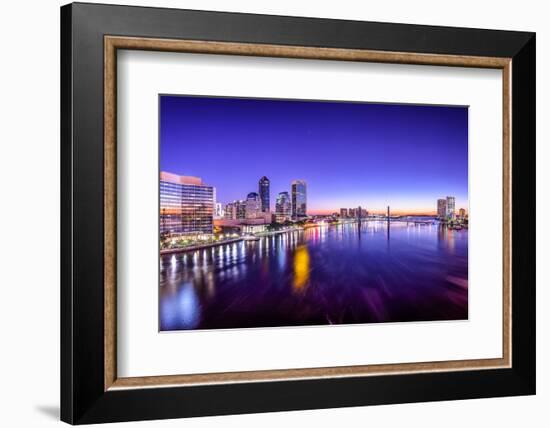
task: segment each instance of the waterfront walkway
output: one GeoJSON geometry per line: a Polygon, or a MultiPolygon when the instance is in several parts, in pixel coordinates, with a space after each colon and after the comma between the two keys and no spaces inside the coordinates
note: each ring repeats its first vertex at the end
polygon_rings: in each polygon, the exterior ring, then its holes
{"type": "Polygon", "coordinates": [[[221,245],[235,243],[243,240],[243,237],[236,238],[224,240],[202,244],[191,245],[183,247],[164,249],[160,250],[161,255],[178,253],[198,250],[208,248],[215,247],[221,245]]]}
{"type": "MultiPolygon", "coordinates": [[[[192,251],[214,247],[221,245],[244,241],[244,235],[236,238],[218,241],[175,248],[165,249],[160,250],[161,255],[178,253],[192,251]]],[[[372,218],[373,217],[361,218],[361,222],[381,221],[393,223],[397,222],[408,223],[413,223],[419,225],[427,225],[440,223],[439,220],[428,218],[424,218],[412,219],[408,217],[372,218]]],[[[327,223],[312,223],[302,227],[293,227],[270,231],[259,232],[253,235],[259,238],[272,236],[286,233],[290,233],[298,231],[303,231],[304,229],[331,225],[327,223]]],[[[345,219],[345,220],[331,224],[336,226],[340,225],[357,223],[358,219],[345,219]]],[[[461,227],[467,229],[467,224],[461,227]]]]}
{"type": "Polygon", "coordinates": [[[299,227],[294,227],[296,228],[290,228],[275,230],[274,231],[262,232],[256,233],[255,236],[261,237],[265,237],[277,235],[285,233],[289,233],[297,231],[301,231],[304,229],[299,227]]]}

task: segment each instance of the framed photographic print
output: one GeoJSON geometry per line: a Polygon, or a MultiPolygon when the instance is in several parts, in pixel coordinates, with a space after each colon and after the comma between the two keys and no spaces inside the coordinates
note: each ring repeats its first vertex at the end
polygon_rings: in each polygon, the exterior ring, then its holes
{"type": "Polygon", "coordinates": [[[74,424],[535,394],[535,37],[534,33],[330,20],[76,3],[61,8],[62,242],[61,360],[62,420],[74,424]]]}
{"type": "Polygon", "coordinates": [[[468,107],[295,100],[163,95],[159,95],[160,149],[160,234],[159,331],[361,324],[385,322],[468,320],[468,231],[468,107]],[[431,201],[436,193],[454,195],[431,201]],[[192,171],[194,176],[180,175],[186,171],[192,171]]]}

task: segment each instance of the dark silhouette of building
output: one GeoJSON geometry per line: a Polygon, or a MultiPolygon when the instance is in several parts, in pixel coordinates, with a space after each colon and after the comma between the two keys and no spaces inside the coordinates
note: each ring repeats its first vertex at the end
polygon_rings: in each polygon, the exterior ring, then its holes
{"type": "Polygon", "coordinates": [[[270,183],[269,179],[264,175],[259,181],[259,193],[261,205],[261,211],[265,213],[270,212],[270,183]]]}

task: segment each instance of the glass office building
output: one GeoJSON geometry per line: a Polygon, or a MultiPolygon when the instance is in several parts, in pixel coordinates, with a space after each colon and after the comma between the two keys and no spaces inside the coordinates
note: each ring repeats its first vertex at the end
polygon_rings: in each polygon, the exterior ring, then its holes
{"type": "Polygon", "coordinates": [[[283,223],[291,219],[291,202],[289,194],[287,191],[279,193],[276,200],[275,215],[276,222],[283,223]]]}
{"type": "Polygon", "coordinates": [[[261,211],[261,204],[260,197],[257,192],[252,192],[247,195],[245,210],[245,217],[248,219],[253,219],[258,218],[261,211]]]}
{"type": "Polygon", "coordinates": [[[259,181],[259,193],[261,204],[261,211],[267,214],[270,210],[270,183],[269,179],[264,175],[259,181]]]}
{"type": "Polygon", "coordinates": [[[236,220],[241,219],[245,219],[246,215],[246,201],[242,200],[237,200],[230,203],[226,204],[224,212],[224,218],[227,219],[236,220]]]}
{"type": "Polygon", "coordinates": [[[455,197],[453,196],[447,196],[446,199],[447,217],[453,219],[454,219],[455,215],[455,197]]]}
{"type": "Polygon", "coordinates": [[[306,182],[302,180],[294,180],[291,185],[292,201],[292,217],[294,220],[298,220],[307,216],[307,201],[306,186],[306,182]]]}
{"type": "Polygon", "coordinates": [[[445,219],[447,216],[447,203],[446,199],[438,199],[437,202],[437,216],[441,219],[445,219]]]}
{"type": "Polygon", "coordinates": [[[214,198],[214,187],[203,184],[201,179],[197,177],[181,176],[161,171],[160,180],[160,233],[172,235],[194,235],[211,234],[213,230],[214,198]]]}

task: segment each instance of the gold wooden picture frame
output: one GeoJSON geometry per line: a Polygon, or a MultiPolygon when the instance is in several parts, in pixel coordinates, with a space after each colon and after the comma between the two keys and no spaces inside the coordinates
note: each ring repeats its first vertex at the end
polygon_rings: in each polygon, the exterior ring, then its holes
{"type": "Polygon", "coordinates": [[[331,377],[344,377],[425,372],[501,368],[511,366],[511,212],[511,162],[510,158],[511,142],[510,126],[511,122],[511,58],[428,54],[306,47],[183,40],[105,36],[104,42],[105,50],[105,102],[105,240],[105,391],[114,388],[131,388],[264,381],[269,380],[286,380],[331,377]],[[503,111],[502,115],[503,177],[503,285],[502,358],[351,366],[216,373],[139,377],[117,377],[116,372],[116,131],[116,75],[117,53],[119,49],[222,55],[239,55],[268,57],[405,64],[489,68],[502,70],[503,111]]]}

